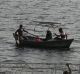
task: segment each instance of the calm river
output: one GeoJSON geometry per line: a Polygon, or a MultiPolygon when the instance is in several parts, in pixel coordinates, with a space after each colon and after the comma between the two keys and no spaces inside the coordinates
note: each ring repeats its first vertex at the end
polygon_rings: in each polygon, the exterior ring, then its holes
{"type": "MultiPolygon", "coordinates": [[[[78,0],[45,0],[0,0],[0,62],[18,62],[35,63],[65,63],[67,62],[76,64],[80,64],[80,1],[78,0]],[[14,33],[19,26],[19,24],[23,24],[26,29],[28,28],[33,29],[34,25],[29,24],[33,21],[44,21],[53,22],[57,22],[62,23],[59,25],[58,23],[58,26],[63,28],[65,32],[69,33],[68,34],[68,38],[74,38],[74,42],[71,45],[70,50],[66,51],[63,51],[55,49],[46,49],[24,48],[17,48],[15,45],[15,41],[12,34],[14,33]]],[[[58,29],[58,27],[56,30],[57,33],[58,29]]],[[[33,33],[32,31],[29,32],[33,33]]],[[[40,29],[38,28],[37,28],[38,30],[40,29]]],[[[45,35],[45,32],[44,33],[45,35]]]]}

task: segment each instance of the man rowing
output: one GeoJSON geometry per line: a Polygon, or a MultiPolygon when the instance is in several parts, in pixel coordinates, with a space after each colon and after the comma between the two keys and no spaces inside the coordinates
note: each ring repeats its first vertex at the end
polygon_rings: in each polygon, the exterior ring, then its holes
{"type": "Polygon", "coordinates": [[[63,30],[62,28],[59,28],[59,35],[55,34],[57,37],[54,39],[58,39],[63,40],[67,39],[67,35],[63,30]]]}

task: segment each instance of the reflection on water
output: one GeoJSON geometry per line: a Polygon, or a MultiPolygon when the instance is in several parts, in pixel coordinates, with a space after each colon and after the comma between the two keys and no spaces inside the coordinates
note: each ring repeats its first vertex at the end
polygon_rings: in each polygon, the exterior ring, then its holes
{"type": "Polygon", "coordinates": [[[13,62],[17,62],[38,63],[55,63],[63,63],[67,62],[74,63],[79,63],[80,59],[80,45],[79,41],[80,37],[79,33],[80,27],[80,9],[80,2],[77,0],[76,2],[76,0],[69,2],[69,0],[61,0],[63,1],[57,0],[0,0],[0,61],[13,62]],[[33,21],[41,21],[58,22],[60,23],[56,29],[52,29],[52,31],[57,33],[58,28],[60,27],[64,28],[64,32],[65,30],[68,34],[69,35],[68,38],[73,38],[75,39],[71,46],[70,50],[66,51],[63,51],[59,49],[58,50],[54,49],[46,49],[24,48],[19,48],[15,46],[15,41],[12,34],[18,28],[19,24],[23,24],[26,29],[32,29],[31,33],[40,34],[44,35],[45,36],[46,31],[47,27],[45,28],[40,28],[42,29],[37,28],[39,31],[43,29],[44,32],[40,32],[40,33],[33,32],[34,28],[33,28],[35,24],[34,23],[31,27],[31,22],[33,21]]]}

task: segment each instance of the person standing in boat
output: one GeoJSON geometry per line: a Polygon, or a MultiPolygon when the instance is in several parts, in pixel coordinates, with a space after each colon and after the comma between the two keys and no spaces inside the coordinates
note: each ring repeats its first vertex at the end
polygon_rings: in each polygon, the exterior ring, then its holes
{"type": "Polygon", "coordinates": [[[47,30],[45,41],[52,39],[52,34],[50,30],[47,30]]]}
{"type": "Polygon", "coordinates": [[[24,39],[23,32],[27,32],[28,33],[27,31],[23,29],[23,25],[21,25],[20,24],[19,29],[16,30],[15,35],[16,35],[19,37],[17,38],[20,42],[20,40],[24,39]]]}
{"type": "Polygon", "coordinates": [[[54,39],[59,39],[63,40],[67,39],[67,35],[63,30],[62,28],[59,28],[59,32],[60,34],[59,35],[55,34],[57,37],[54,39]]]}

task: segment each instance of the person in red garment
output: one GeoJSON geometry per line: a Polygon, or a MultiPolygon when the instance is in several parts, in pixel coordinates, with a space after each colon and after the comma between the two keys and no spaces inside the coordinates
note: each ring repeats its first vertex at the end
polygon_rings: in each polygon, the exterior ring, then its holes
{"type": "Polygon", "coordinates": [[[37,37],[36,35],[35,40],[37,43],[42,42],[42,40],[38,35],[37,37]]]}

